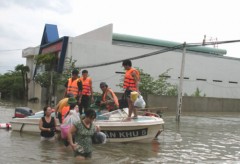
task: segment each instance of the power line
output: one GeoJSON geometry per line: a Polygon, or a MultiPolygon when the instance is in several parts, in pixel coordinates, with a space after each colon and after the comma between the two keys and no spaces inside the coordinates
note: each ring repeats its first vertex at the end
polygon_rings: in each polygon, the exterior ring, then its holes
{"type": "Polygon", "coordinates": [[[0,52],[4,52],[15,51],[19,51],[24,49],[4,49],[6,50],[2,49],[4,50],[0,50],[0,52]]]}
{"type": "MultiPolygon", "coordinates": [[[[132,60],[140,59],[143,58],[148,57],[159,54],[175,50],[175,49],[179,49],[184,46],[182,45],[184,44],[182,44],[169,48],[164,49],[149,53],[134,57],[130,58],[127,58],[127,59],[132,60]]],[[[122,59],[120,60],[109,62],[104,63],[96,64],[85,66],[80,67],[81,69],[90,68],[104,66],[113,64],[120,63],[124,60],[127,60],[125,59],[122,59]]]]}
{"type": "MultiPolygon", "coordinates": [[[[134,57],[130,58],[128,58],[126,59],[133,60],[139,59],[152,56],[163,53],[171,51],[178,49],[180,49],[182,48],[184,44],[178,44],[180,45],[176,45],[176,46],[164,49],[149,53],[134,57]]],[[[226,44],[240,42],[240,40],[230,40],[226,41],[216,41],[212,42],[196,43],[189,43],[184,46],[188,47],[192,47],[203,46],[211,45],[222,44],[226,44]]],[[[118,63],[120,63],[124,60],[127,60],[125,59],[120,59],[122,60],[111,61],[113,62],[108,62],[97,64],[89,65],[80,67],[81,69],[97,67],[110,65],[118,63]]]]}

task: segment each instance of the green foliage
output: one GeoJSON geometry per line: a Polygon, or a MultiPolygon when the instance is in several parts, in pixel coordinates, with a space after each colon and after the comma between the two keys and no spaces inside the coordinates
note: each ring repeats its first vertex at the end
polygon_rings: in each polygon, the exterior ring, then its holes
{"type": "Polygon", "coordinates": [[[23,75],[31,70],[30,69],[28,66],[26,66],[22,65],[24,64],[20,64],[15,67],[15,71],[20,71],[22,75],[23,73],[23,75]]]}
{"type": "Polygon", "coordinates": [[[31,69],[27,66],[22,65],[24,64],[20,64],[16,66],[15,69],[16,72],[20,72],[22,77],[22,87],[23,91],[22,94],[24,95],[22,95],[25,99],[25,101],[28,97],[28,81],[27,72],[31,71],[29,70],[31,69]]]}
{"type": "Polygon", "coordinates": [[[74,68],[75,70],[75,66],[76,60],[73,60],[71,56],[71,58],[66,58],[65,61],[64,66],[65,68],[63,72],[61,73],[56,72],[57,60],[57,55],[55,54],[41,54],[43,55],[39,55],[35,58],[35,62],[39,65],[43,65],[45,68],[45,72],[38,73],[35,77],[34,80],[42,87],[47,89],[46,96],[47,97],[46,104],[47,104],[50,102],[51,96],[55,95],[55,91],[56,91],[59,85],[64,85],[69,77],[71,77],[71,73],[74,68]]]}
{"type": "Polygon", "coordinates": [[[196,91],[190,96],[198,97],[206,97],[206,94],[204,92],[203,96],[201,96],[201,91],[197,86],[196,91]]]}
{"type": "Polygon", "coordinates": [[[12,71],[10,72],[3,74],[5,75],[0,75],[0,89],[1,95],[3,99],[7,99],[14,98],[22,100],[23,99],[22,94],[23,90],[22,85],[22,77],[20,72],[12,71]]]}
{"type": "Polygon", "coordinates": [[[54,63],[57,59],[57,58],[56,54],[49,53],[47,54],[43,54],[35,56],[35,62],[37,65],[42,64],[48,65],[54,63]]]}
{"type": "Polygon", "coordinates": [[[139,84],[139,90],[144,94],[162,95],[169,96],[175,96],[178,94],[177,87],[176,85],[173,85],[167,82],[168,73],[170,69],[169,69],[163,73],[158,76],[158,79],[155,80],[150,74],[144,73],[142,69],[138,69],[140,72],[141,80],[139,84]]]}
{"type": "MultiPolygon", "coordinates": [[[[51,84],[51,78],[50,80],[51,74],[51,72],[47,71],[45,72],[44,72],[40,74],[40,73],[36,75],[34,79],[36,83],[38,83],[41,87],[45,88],[49,88],[51,84]]],[[[54,72],[53,75],[53,83],[56,84],[57,82],[57,78],[58,76],[56,72],[54,72]]]]}
{"type": "Polygon", "coordinates": [[[62,73],[61,75],[61,79],[59,80],[59,84],[64,85],[68,79],[69,77],[70,79],[71,75],[72,70],[77,69],[80,71],[80,68],[77,68],[75,64],[77,61],[78,60],[73,60],[72,57],[67,57],[65,60],[64,67],[65,65],[65,68],[62,73]]]}

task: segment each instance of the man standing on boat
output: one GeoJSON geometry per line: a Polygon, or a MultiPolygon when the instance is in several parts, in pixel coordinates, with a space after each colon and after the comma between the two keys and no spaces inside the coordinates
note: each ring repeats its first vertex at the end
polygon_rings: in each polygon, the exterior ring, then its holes
{"type": "Polygon", "coordinates": [[[82,94],[80,95],[79,102],[79,111],[82,116],[83,110],[84,107],[84,111],[85,113],[88,109],[90,105],[91,100],[92,102],[94,101],[93,97],[92,80],[88,75],[88,71],[87,70],[83,70],[82,73],[82,77],[81,75],[80,80],[82,83],[82,94]]]}
{"type": "Polygon", "coordinates": [[[72,77],[68,79],[68,80],[65,84],[65,93],[64,97],[67,97],[67,95],[72,94],[78,101],[80,94],[81,96],[82,87],[82,83],[79,79],[78,77],[79,71],[76,69],[75,68],[72,72],[72,77]]]}
{"type": "Polygon", "coordinates": [[[134,113],[134,117],[132,118],[137,118],[137,112],[135,106],[134,108],[134,103],[130,98],[131,92],[135,91],[138,92],[139,92],[138,84],[140,80],[140,74],[138,70],[132,67],[132,63],[131,60],[124,60],[122,63],[122,65],[126,71],[125,74],[123,85],[123,87],[125,90],[125,92],[124,93],[127,98],[128,105],[129,111],[128,117],[131,118],[132,113],[134,113]]]}

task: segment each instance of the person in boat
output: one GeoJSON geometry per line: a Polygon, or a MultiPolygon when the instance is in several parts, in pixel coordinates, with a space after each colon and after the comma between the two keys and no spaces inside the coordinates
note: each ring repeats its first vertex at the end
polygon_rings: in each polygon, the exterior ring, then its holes
{"type": "Polygon", "coordinates": [[[62,123],[62,109],[66,106],[68,106],[68,101],[69,97],[74,97],[74,95],[70,93],[66,95],[68,96],[66,97],[65,97],[59,101],[57,105],[55,107],[55,114],[56,118],[58,118],[60,123],[62,123]]]}
{"type": "Polygon", "coordinates": [[[55,132],[57,124],[57,122],[55,118],[51,116],[52,110],[53,109],[49,106],[47,106],[43,108],[44,114],[44,116],[40,119],[39,124],[39,128],[41,132],[40,135],[41,135],[41,139],[42,141],[45,140],[54,140],[55,138],[55,132]]]}
{"type": "Polygon", "coordinates": [[[93,122],[96,117],[96,112],[92,109],[88,109],[90,110],[85,111],[85,116],[83,120],[74,124],[73,125],[68,133],[68,140],[70,144],[73,151],[74,151],[74,155],[77,159],[82,160],[86,159],[91,158],[92,154],[92,136],[93,136],[95,132],[100,132],[100,128],[99,127],[94,125],[93,122]],[[73,142],[72,137],[74,134],[75,136],[75,143],[73,142]]]}
{"type": "Polygon", "coordinates": [[[139,92],[139,88],[138,86],[140,79],[140,74],[138,70],[132,67],[132,63],[131,60],[124,60],[122,63],[122,65],[126,71],[125,74],[124,78],[123,87],[125,90],[125,92],[124,93],[127,98],[128,106],[129,110],[128,117],[131,118],[132,114],[133,113],[134,113],[134,117],[132,118],[137,118],[137,110],[134,106],[134,102],[133,102],[130,97],[132,91],[133,93],[134,91],[139,92]]]}
{"type": "Polygon", "coordinates": [[[100,109],[106,109],[110,112],[119,108],[119,102],[117,97],[114,92],[113,92],[111,88],[109,88],[106,82],[101,82],[100,85],[100,87],[103,93],[102,94],[102,98],[99,105],[100,105],[100,109]]]}
{"type": "Polygon", "coordinates": [[[90,106],[90,103],[93,102],[94,102],[93,94],[92,83],[92,78],[88,76],[88,72],[87,70],[83,70],[82,73],[82,77],[81,75],[80,80],[82,83],[82,90],[79,100],[79,111],[82,116],[83,112],[83,108],[84,110],[84,112],[88,110],[90,106]]]}

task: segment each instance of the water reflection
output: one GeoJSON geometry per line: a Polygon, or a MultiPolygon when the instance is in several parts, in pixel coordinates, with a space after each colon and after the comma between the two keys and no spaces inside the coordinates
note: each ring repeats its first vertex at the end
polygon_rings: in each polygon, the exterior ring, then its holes
{"type": "MultiPolygon", "coordinates": [[[[165,131],[161,133],[158,139],[149,144],[129,143],[109,143],[102,145],[94,145],[93,158],[87,162],[91,163],[163,163],[238,163],[240,160],[240,134],[239,123],[240,113],[184,113],[179,124],[175,120],[175,114],[164,114],[165,126],[165,131]]],[[[8,131],[4,129],[0,129],[1,145],[0,153],[1,153],[0,159],[1,163],[74,163],[78,163],[74,158],[70,147],[66,148],[61,141],[51,142],[47,141],[41,142],[39,134],[21,134],[17,132],[8,131]]],[[[0,106],[0,122],[8,122],[10,121],[14,111],[14,106],[0,106]]]]}

